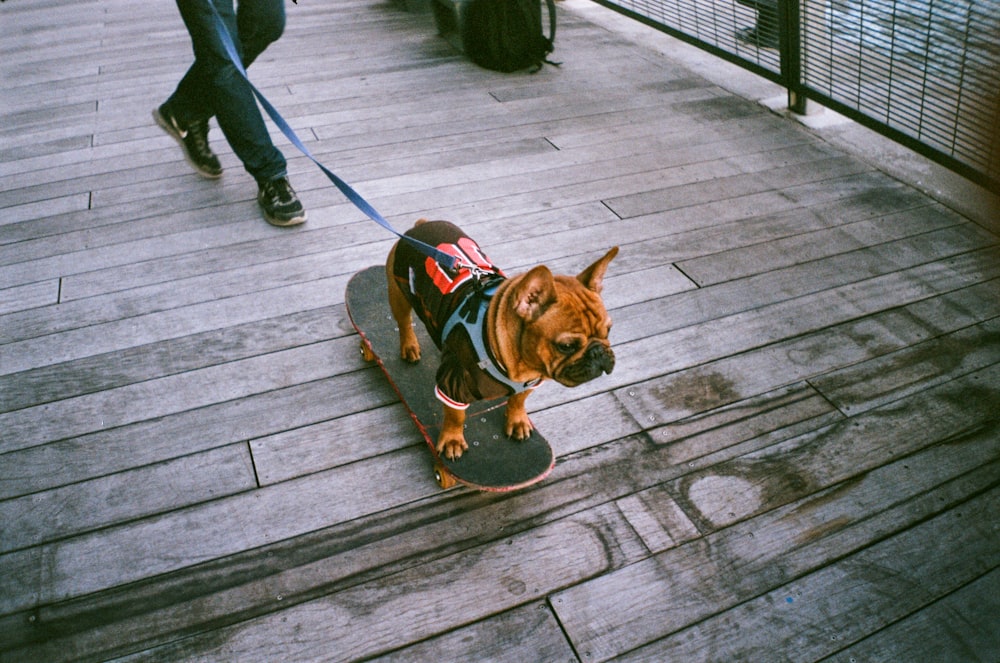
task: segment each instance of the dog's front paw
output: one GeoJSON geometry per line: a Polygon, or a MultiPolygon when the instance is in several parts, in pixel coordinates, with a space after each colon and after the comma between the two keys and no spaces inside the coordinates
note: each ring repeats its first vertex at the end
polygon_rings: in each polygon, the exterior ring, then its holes
{"type": "Polygon", "coordinates": [[[468,447],[464,437],[447,437],[443,436],[438,441],[436,447],[438,455],[446,458],[452,460],[459,458],[468,447]]]}
{"type": "Polygon", "coordinates": [[[415,343],[401,346],[401,356],[404,361],[411,363],[418,363],[421,355],[420,348],[418,344],[415,343]]]}
{"type": "Polygon", "coordinates": [[[416,363],[420,361],[421,354],[419,342],[412,328],[407,326],[400,333],[400,355],[403,360],[410,363],[416,363]]]}
{"type": "Polygon", "coordinates": [[[525,440],[530,436],[533,429],[533,425],[528,417],[526,413],[514,414],[507,412],[506,431],[507,436],[519,440],[525,440]]]}

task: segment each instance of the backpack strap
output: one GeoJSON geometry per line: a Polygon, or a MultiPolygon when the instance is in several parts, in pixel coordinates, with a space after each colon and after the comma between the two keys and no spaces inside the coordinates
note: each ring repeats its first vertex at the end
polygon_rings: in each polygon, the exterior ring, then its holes
{"type": "Polygon", "coordinates": [[[546,0],[547,7],[549,18],[549,40],[553,45],[556,32],[556,12],[554,0],[546,0]]]}
{"type": "MultiPolygon", "coordinates": [[[[560,66],[561,62],[550,61],[546,56],[554,50],[554,42],[556,31],[556,10],[554,0],[545,0],[547,8],[549,20],[549,34],[547,40],[543,32],[541,36],[546,46],[545,51],[536,67],[531,73],[537,72],[541,67],[543,63],[555,66],[560,66]]],[[[517,0],[517,5],[530,25],[534,17],[537,16],[534,12],[538,4],[539,0],[517,0]]]]}
{"type": "MultiPolygon", "coordinates": [[[[554,49],[554,43],[556,31],[556,10],[554,0],[545,0],[546,2],[549,19],[549,34],[548,41],[549,53],[554,49]]],[[[542,62],[554,66],[559,66],[563,63],[550,60],[546,57],[542,57],[542,62]]]]}

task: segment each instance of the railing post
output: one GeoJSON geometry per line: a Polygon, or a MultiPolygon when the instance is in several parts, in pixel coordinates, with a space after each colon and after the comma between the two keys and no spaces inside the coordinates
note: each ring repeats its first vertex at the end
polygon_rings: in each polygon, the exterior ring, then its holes
{"type": "Polygon", "coordinates": [[[807,101],[801,79],[801,33],[799,0],[778,0],[778,21],[780,64],[780,71],[782,83],[786,88],[788,96],[788,109],[799,114],[805,114],[807,101]]]}

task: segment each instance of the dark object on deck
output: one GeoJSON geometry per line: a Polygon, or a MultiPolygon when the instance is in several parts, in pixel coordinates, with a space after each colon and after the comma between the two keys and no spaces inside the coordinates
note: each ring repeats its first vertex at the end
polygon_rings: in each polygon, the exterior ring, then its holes
{"type": "Polygon", "coordinates": [[[439,33],[464,52],[473,62],[487,69],[504,72],[512,72],[527,69],[538,71],[544,63],[558,65],[546,58],[553,51],[556,28],[556,14],[553,0],[545,0],[549,19],[549,29],[546,37],[542,21],[541,0],[435,0],[433,5],[435,18],[439,33]]]}

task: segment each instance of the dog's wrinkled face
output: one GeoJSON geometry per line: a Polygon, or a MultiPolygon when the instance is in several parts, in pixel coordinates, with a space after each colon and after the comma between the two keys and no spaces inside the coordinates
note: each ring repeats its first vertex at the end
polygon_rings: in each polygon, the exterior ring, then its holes
{"type": "Polygon", "coordinates": [[[577,276],[554,275],[543,265],[534,268],[516,283],[512,297],[513,313],[523,321],[517,340],[521,363],[566,386],[573,387],[613,371],[615,358],[608,339],[612,323],[600,295],[607,266],[618,252],[617,246],[577,276]]]}
{"type": "Polygon", "coordinates": [[[613,371],[615,358],[608,339],[612,323],[598,294],[588,289],[572,277],[554,276],[556,299],[537,320],[528,324],[525,330],[526,343],[522,344],[522,350],[526,348],[534,349],[546,375],[566,386],[573,387],[613,371]]]}

